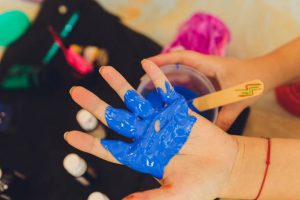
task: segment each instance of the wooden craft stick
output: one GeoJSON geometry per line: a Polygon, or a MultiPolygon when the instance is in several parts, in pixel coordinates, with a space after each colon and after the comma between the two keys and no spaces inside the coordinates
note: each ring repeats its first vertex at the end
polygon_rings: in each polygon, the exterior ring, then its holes
{"type": "Polygon", "coordinates": [[[193,99],[193,106],[199,110],[199,111],[203,111],[233,103],[248,99],[262,94],[264,89],[264,85],[262,81],[258,80],[253,80],[228,88],[212,93],[193,99]]]}

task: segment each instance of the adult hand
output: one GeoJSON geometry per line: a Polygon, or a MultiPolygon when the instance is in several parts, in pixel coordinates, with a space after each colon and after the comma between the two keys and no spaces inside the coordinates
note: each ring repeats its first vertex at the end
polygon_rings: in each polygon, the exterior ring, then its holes
{"type": "MultiPolygon", "coordinates": [[[[160,188],[142,192],[134,193],[124,199],[148,199],[179,200],[187,199],[192,200],[196,199],[209,200],[213,199],[219,196],[230,175],[237,153],[238,146],[235,139],[204,118],[195,113],[187,108],[188,117],[184,112],[182,116],[184,120],[190,117],[195,119],[194,123],[187,123],[186,128],[191,130],[186,140],[165,166],[163,171],[160,188]]],[[[107,147],[107,142],[100,142],[99,139],[79,131],[70,131],[65,134],[65,138],[68,143],[78,149],[92,154],[107,161],[126,165],[137,170],[142,171],[136,168],[135,161],[129,158],[131,153],[135,153],[142,158],[146,156],[147,152],[143,151],[136,152],[137,149],[142,149],[146,146],[141,145],[137,145],[122,149],[126,152],[120,156],[119,146],[117,141],[109,147],[107,147]]],[[[144,128],[136,130],[137,125],[133,119],[128,125],[132,126],[133,131],[129,133],[119,129],[121,126],[115,126],[111,124],[111,120],[117,123],[119,119],[112,119],[109,114],[111,107],[92,93],[82,87],[73,87],[70,92],[73,99],[79,105],[93,114],[107,126],[128,137],[133,137],[134,142],[126,145],[131,145],[142,140],[152,139],[147,136],[154,137],[152,133],[148,134],[156,127],[154,121],[148,122],[146,132],[144,128]]],[[[135,109],[126,103],[126,95],[128,91],[134,91],[128,82],[112,67],[103,67],[100,72],[103,77],[125,102],[133,114],[135,109]]],[[[167,91],[168,89],[165,85],[168,81],[162,72],[155,64],[145,59],[142,64],[145,71],[152,80],[157,88],[167,91]]],[[[158,156],[168,154],[171,149],[162,149],[153,156],[158,156]]],[[[162,130],[173,122],[167,121],[162,130]]],[[[166,105],[163,109],[167,109],[173,101],[166,105]]],[[[181,136],[182,131],[178,131],[176,136],[181,136]]],[[[164,137],[160,137],[160,142],[164,142],[164,137]]],[[[172,128],[170,134],[174,134],[172,128]]],[[[171,139],[170,142],[177,143],[171,139]]],[[[130,115],[130,111],[125,116],[130,115]]],[[[159,131],[154,134],[160,134],[159,131]]],[[[149,115],[147,114],[141,118],[149,115]]]]}
{"type": "MultiPolygon", "coordinates": [[[[267,65],[268,61],[265,59],[266,62],[262,62],[260,57],[259,59],[245,60],[213,56],[204,55],[193,51],[175,51],[170,53],[162,54],[158,55],[150,58],[149,59],[159,66],[170,64],[178,63],[186,65],[194,68],[198,70],[208,77],[218,82],[219,86],[223,89],[248,81],[255,79],[261,79],[265,84],[267,90],[270,88],[268,83],[270,78],[266,76],[271,73],[265,74],[265,70],[262,65],[267,65]]],[[[228,129],[243,109],[251,105],[256,102],[258,98],[256,97],[244,101],[227,105],[222,108],[219,113],[216,124],[218,126],[224,130],[228,129]]]]}

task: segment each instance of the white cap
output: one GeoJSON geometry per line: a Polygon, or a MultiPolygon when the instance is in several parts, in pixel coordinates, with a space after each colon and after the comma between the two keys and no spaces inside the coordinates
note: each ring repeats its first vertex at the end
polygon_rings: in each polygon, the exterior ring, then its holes
{"type": "Polygon", "coordinates": [[[100,192],[94,192],[89,195],[87,200],[109,200],[109,198],[107,196],[100,192]]]}
{"type": "Polygon", "coordinates": [[[63,165],[67,172],[76,177],[79,177],[83,175],[87,170],[87,164],[85,160],[84,160],[76,154],[72,153],[66,156],[63,161],[63,165]]]}
{"type": "Polygon", "coordinates": [[[84,109],[82,109],[77,113],[76,117],[77,121],[83,130],[87,131],[91,131],[95,129],[98,125],[98,121],[96,117],[91,114],[91,113],[84,109]]]}

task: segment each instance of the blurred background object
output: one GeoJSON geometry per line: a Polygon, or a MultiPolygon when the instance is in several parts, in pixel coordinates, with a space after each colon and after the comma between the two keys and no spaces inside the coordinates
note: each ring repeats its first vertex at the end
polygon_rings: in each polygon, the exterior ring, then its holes
{"type": "Polygon", "coordinates": [[[230,32],[228,28],[221,19],[215,16],[208,14],[200,12],[196,12],[188,19],[184,23],[180,25],[177,35],[171,43],[164,47],[162,53],[166,53],[175,50],[181,49],[190,50],[205,54],[220,56],[224,56],[226,52],[227,47],[230,41],[230,32]]]}

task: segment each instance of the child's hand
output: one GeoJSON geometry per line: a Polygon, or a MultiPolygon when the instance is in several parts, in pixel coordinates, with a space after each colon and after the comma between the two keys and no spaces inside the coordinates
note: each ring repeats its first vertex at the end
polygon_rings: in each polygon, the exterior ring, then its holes
{"type": "MultiPolygon", "coordinates": [[[[183,64],[197,69],[205,75],[209,77],[217,80],[222,90],[223,89],[249,81],[255,79],[260,79],[264,82],[268,89],[269,83],[266,79],[263,68],[259,65],[267,65],[267,62],[259,62],[258,59],[248,60],[241,60],[237,59],[213,56],[204,55],[196,52],[190,51],[175,51],[168,53],[159,55],[149,58],[153,62],[160,66],[177,63],[183,64]],[[258,73],[258,69],[260,70],[258,73]]],[[[243,109],[251,105],[256,102],[258,98],[251,98],[251,99],[228,105],[223,107],[219,113],[216,125],[225,130],[229,128],[240,113],[243,109]]]]}
{"type": "MultiPolygon", "coordinates": [[[[188,106],[184,98],[175,92],[170,84],[159,69],[151,73],[152,77],[160,77],[160,80],[154,81],[161,99],[165,106],[159,109],[152,107],[151,103],[138,94],[117,71],[110,67],[110,76],[114,77],[120,81],[120,86],[124,92],[119,93],[127,107],[131,112],[125,110],[112,108],[111,106],[106,107],[105,118],[108,126],[120,134],[133,139],[133,143],[126,143],[121,141],[103,140],[101,142],[104,147],[111,152],[114,157],[120,162],[138,171],[150,174],[157,178],[162,178],[165,167],[173,156],[177,154],[187,139],[197,118],[188,114],[188,106]]],[[[152,70],[157,66],[155,66],[148,69],[152,70]]],[[[118,86],[113,88],[118,90],[118,86]]]]}
{"type": "Polygon", "coordinates": [[[124,164],[138,171],[151,174],[156,177],[161,179],[162,188],[134,194],[126,198],[131,199],[198,199],[209,200],[218,197],[229,176],[236,156],[237,148],[235,140],[206,119],[189,110],[187,105],[182,96],[174,92],[167,79],[158,67],[152,62],[146,60],[141,64],[158,89],[165,106],[159,110],[153,108],[149,102],[138,95],[125,79],[112,67],[103,67],[100,73],[103,77],[124,101],[130,111],[113,108],[87,90],[81,87],[75,87],[70,91],[73,100],[85,109],[92,113],[106,125],[122,135],[133,139],[132,144],[119,141],[104,140],[100,141],[96,138],[78,131],[68,132],[65,137],[68,143],[81,150],[97,156],[107,161],[124,164]]]}

